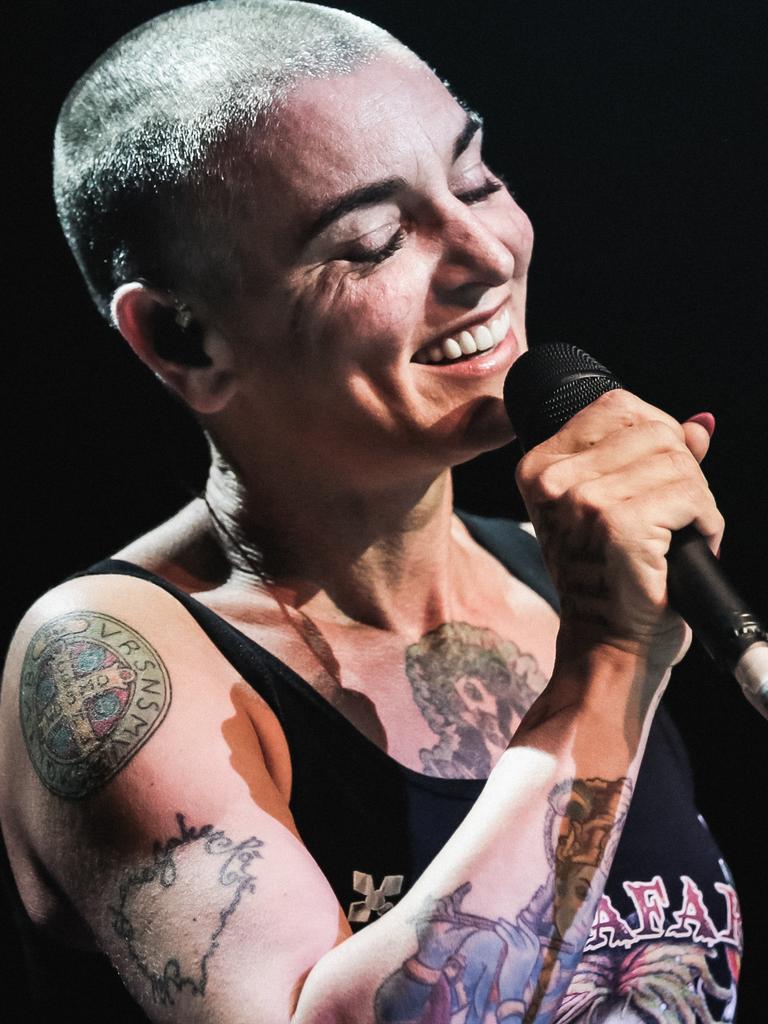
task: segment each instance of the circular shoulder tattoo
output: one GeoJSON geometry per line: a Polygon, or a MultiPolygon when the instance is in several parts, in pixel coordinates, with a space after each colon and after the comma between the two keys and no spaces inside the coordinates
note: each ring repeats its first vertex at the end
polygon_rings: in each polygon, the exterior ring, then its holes
{"type": "Polygon", "coordinates": [[[78,611],[49,621],[34,634],[26,653],[21,674],[20,697],[21,726],[31,761],[43,784],[52,792],[69,800],[82,798],[114,777],[145,743],[161,723],[171,702],[170,676],[157,653],[141,635],[112,616],[88,611],[78,611]]]}

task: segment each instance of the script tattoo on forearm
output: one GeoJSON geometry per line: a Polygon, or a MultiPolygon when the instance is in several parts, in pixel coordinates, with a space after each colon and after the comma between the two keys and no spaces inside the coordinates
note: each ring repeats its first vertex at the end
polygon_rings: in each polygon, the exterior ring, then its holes
{"type": "Polygon", "coordinates": [[[559,594],[561,616],[604,628],[610,626],[608,602],[610,598],[610,592],[607,582],[607,564],[604,552],[594,530],[564,526],[552,507],[540,506],[536,527],[536,532],[546,558],[548,568],[559,594]]]}
{"type": "Polygon", "coordinates": [[[416,643],[409,646],[405,654],[405,668],[417,706],[440,742],[429,748],[421,749],[420,756],[425,774],[447,778],[487,778],[494,763],[506,748],[513,732],[547,681],[534,658],[491,630],[460,622],[448,622],[427,633],[416,643]]]}
{"type": "Polygon", "coordinates": [[[124,945],[129,961],[144,979],[154,1002],[173,1006],[181,993],[203,997],[208,986],[210,961],[219,947],[222,936],[245,895],[255,892],[256,878],[251,872],[252,861],[261,857],[262,841],[252,836],[238,843],[210,824],[197,828],[188,825],[180,812],[176,817],[178,832],[163,842],[155,842],[151,862],[126,874],[120,883],[117,904],[111,907],[113,929],[124,945]],[[193,940],[190,948],[171,953],[157,949],[158,937],[169,934],[169,921],[183,911],[173,903],[174,891],[193,891],[196,896],[192,931],[180,928],[180,933],[193,940]]]}
{"type": "Polygon", "coordinates": [[[156,651],[139,633],[110,615],[89,611],[77,611],[49,621],[32,636],[22,667],[20,690],[20,712],[21,726],[29,756],[40,779],[50,791],[66,799],[80,799],[105,784],[124,767],[162,723],[171,701],[170,676],[156,651]]]}
{"type": "Polygon", "coordinates": [[[475,914],[462,905],[473,887],[469,881],[428,906],[417,922],[417,950],[378,988],[374,1005],[377,1024],[483,1024],[490,1020],[505,1024],[528,1024],[542,1014],[545,1020],[562,997],[579,960],[626,815],[631,785],[626,777],[612,781],[595,778],[563,782],[550,793],[544,841],[550,867],[549,877],[514,921],[475,914]]]}

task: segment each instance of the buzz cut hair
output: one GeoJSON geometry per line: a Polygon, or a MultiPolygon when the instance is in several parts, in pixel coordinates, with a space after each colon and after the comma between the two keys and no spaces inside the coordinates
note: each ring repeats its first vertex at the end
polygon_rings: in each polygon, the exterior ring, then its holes
{"type": "Polygon", "coordinates": [[[54,195],[61,226],[99,311],[109,321],[112,296],[120,284],[137,280],[174,294],[196,295],[217,306],[236,293],[245,269],[238,266],[236,232],[245,208],[253,212],[253,198],[246,198],[248,168],[278,120],[279,106],[300,82],[350,73],[388,49],[415,59],[413,54],[384,30],[348,12],[296,0],[209,0],[169,11],[132,30],[109,49],[74,85],[60,112],[54,139],[54,195]]]}

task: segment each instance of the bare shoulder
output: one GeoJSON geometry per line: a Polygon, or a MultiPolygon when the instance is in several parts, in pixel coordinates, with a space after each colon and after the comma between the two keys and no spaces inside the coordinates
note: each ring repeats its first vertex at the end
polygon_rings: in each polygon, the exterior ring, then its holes
{"type": "Polygon", "coordinates": [[[170,518],[135,540],[116,553],[115,557],[144,567],[189,592],[200,592],[217,587],[223,583],[229,572],[229,567],[215,537],[205,503],[202,499],[194,499],[170,518]]]}
{"type": "MultiPolygon", "coordinates": [[[[117,774],[159,730],[170,709],[179,678],[192,658],[211,657],[207,645],[179,604],[150,583],[128,577],[102,576],[69,581],[39,599],[21,622],[8,657],[3,705],[9,705],[12,692],[16,689],[21,732],[31,763],[45,788],[61,797],[79,800],[117,774]],[[176,686],[171,680],[170,665],[175,667],[176,686]]],[[[10,714],[10,707],[3,706],[4,718],[10,714]]],[[[227,667],[220,664],[217,679],[227,667]]]]}
{"type": "Polygon", "coordinates": [[[282,733],[274,728],[273,714],[221,654],[183,606],[162,589],[140,578],[105,575],[70,580],[38,599],[20,623],[8,654],[0,702],[0,808],[4,831],[20,836],[47,862],[60,842],[52,823],[84,818],[78,806],[113,808],[141,793],[143,813],[151,820],[154,805],[167,817],[166,793],[175,791],[183,778],[188,792],[196,788],[191,770],[205,763],[205,787],[258,789],[267,803],[281,808],[290,788],[290,764],[278,749],[282,733]],[[232,772],[233,750],[243,753],[241,775],[232,772]],[[261,736],[266,736],[270,749],[265,751],[261,736]]]}

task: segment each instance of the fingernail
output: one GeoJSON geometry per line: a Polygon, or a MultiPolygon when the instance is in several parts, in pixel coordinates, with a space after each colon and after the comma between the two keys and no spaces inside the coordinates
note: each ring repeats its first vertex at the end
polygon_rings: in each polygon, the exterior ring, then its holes
{"type": "Polygon", "coordinates": [[[709,412],[702,412],[688,418],[687,422],[697,423],[704,427],[704,428],[711,437],[713,435],[715,428],[715,418],[713,414],[709,412]]]}

